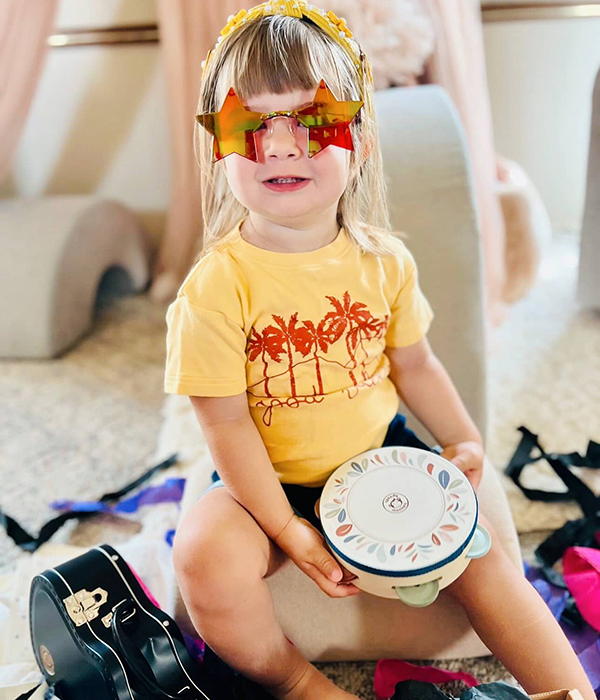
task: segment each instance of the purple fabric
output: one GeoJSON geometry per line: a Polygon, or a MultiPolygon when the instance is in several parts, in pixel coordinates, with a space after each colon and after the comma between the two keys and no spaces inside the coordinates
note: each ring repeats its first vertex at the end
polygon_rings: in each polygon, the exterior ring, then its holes
{"type": "Polygon", "coordinates": [[[197,637],[192,637],[184,632],[182,634],[186,647],[192,658],[194,660],[201,664],[204,660],[205,644],[201,638],[197,637]]]}
{"type": "Polygon", "coordinates": [[[551,584],[543,577],[540,569],[531,566],[524,562],[525,576],[541,596],[550,609],[554,617],[559,620],[566,606],[567,600],[569,596],[569,592],[551,584]]]}
{"type": "Polygon", "coordinates": [[[179,478],[171,478],[156,486],[146,487],[130,498],[124,499],[113,505],[100,501],[74,501],[66,500],[53,502],[51,506],[56,510],[65,511],[73,510],[91,512],[103,512],[117,514],[133,514],[143,506],[164,503],[178,503],[182,500],[185,479],[179,478]]]}
{"type": "Polygon", "coordinates": [[[598,640],[577,655],[581,663],[584,668],[597,697],[600,697],[600,657],[599,640],[598,640]]]}
{"type": "Polygon", "coordinates": [[[524,563],[526,577],[538,591],[552,612],[554,617],[559,621],[560,625],[577,655],[596,694],[600,699],[600,638],[598,632],[586,623],[582,629],[576,629],[560,621],[560,617],[564,610],[569,593],[547,582],[544,578],[541,569],[529,565],[524,563]]]}

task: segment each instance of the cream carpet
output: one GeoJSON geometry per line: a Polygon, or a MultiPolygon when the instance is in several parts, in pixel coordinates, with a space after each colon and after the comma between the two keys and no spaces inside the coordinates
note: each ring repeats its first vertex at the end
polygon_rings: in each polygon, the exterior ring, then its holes
{"type": "MultiPolygon", "coordinates": [[[[580,310],[576,299],[578,245],[572,236],[558,235],[545,256],[535,288],[512,308],[508,321],[496,331],[492,341],[489,380],[490,426],[487,450],[492,461],[500,470],[506,466],[521,437],[517,429],[521,424],[539,436],[540,443],[547,452],[585,452],[590,438],[600,443],[600,312],[580,310]]],[[[528,501],[510,480],[504,479],[517,529],[520,533],[559,528],[567,520],[581,518],[581,510],[574,504],[550,504],[528,501]]],[[[565,491],[564,485],[544,461],[524,469],[523,485],[546,490],[565,491]]],[[[576,468],[575,471],[596,493],[600,493],[600,472],[576,468]]]]}
{"type": "MultiPolygon", "coordinates": [[[[54,361],[5,361],[0,364],[0,446],[1,507],[35,532],[53,513],[47,504],[54,499],[91,499],[120,486],[166,455],[161,453],[162,427],[180,411],[182,429],[190,415],[177,400],[164,403],[162,376],[164,357],[164,310],[142,295],[113,303],[100,311],[93,332],[63,357],[54,361]]],[[[600,316],[578,311],[574,298],[578,242],[572,238],[559,238],[548,252],[537,286],[526,299],[514,306],[506,324],[495,333],[490,361],[490,402],[493,408],[488,452],[496,466],[502,469],[519,439],[516,428],[522,424],[539,433],[543,445],[554,451],[584,450],[589,438],[600,440],[598,401],[600,394],[600,316]]],[[[565,506],[541,506],[529,504],[507,483],[518,529],[526,534],[521,539],[526,557],[544,534],[536,531],[557,527],[567,518],[578,517],[578,508],[565,506]]],[[[88,546],[102,541],[125,546],[144,524],[101,517],[80,525],[68,525],[55,535],[54,542],[88,546]]],[[[366,700],[372,700],[373,663],[319,664],[322,669],[343,687],[366,700]]],[[[436,663],[439,667],[470,672],[483,682],[511,678],[499,662],[493,658],[436,663]]],[[[0,533],[0,573],[10,574],[27,556],[0,533]]],[[[535,477],[535,466],[527,484],[555,486],[551,476],[535,477]]]]}

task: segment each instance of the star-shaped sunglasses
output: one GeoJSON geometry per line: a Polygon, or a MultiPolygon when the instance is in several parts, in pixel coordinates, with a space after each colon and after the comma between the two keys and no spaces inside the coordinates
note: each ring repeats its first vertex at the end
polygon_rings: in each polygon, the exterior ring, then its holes
{"type": "Polygon", "coordinates": [[[299,110],[262,113],[249,110],[242,104],[233,87],[229,89],[228,93],[219,112],[196,115],[196,119],[214,138],[213,145],[214,163],[235,152],[252,161],[258,162],[255,134],[268,120],[278,116],[294,117],[299,124],[307,128],[308,156],[312,157],[331,144],[350,150],[354,149],[349,125],[363,105],[362,101],[338,101],[325,82],[321,80],[311,104],[299,110]]]}

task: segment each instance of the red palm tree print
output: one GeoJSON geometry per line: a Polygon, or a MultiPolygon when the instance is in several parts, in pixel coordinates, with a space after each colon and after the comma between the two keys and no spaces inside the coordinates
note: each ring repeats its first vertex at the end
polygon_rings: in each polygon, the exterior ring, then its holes
{"type": "Polygon", "coordinates": [[[247,351],[248,357],[250,361],[255,361],[260,354],[264,366],[263,373],[265,378],[265,382],[264,386],[266,395],[271,396],[268,386],[269,377],[267,373],[268,367],[268,363],[265,355],[268,355],[274,362],[281,363],[279,355],[285,352],[281,340],[276,336],[267,333],[267,328],[262,335],[252,326],[250,336],[248,340],[247,351]]]}
{"type": "Polygon", "coordinates": [[[288,364],[287,370],[282,373],[289,374],[291,397],[298,398],[298,392],[294,367],[311,356],[314,361],[317,384],[313,389],[313,396],[324,396],[325,390],[321,363],[327,360],[318,353],[327,354],[330,346],[343,340],[350,360],[344,365],[334,360],[328,360],[346,369],[354,386],[358,385],[355,371],[360,365],[363,381],[370,378],[367,368],[369,353],[363,345],[364,341],[382,338],[387,330],[389,315],[376,319],[363,302],[352,302],[350,295],[346,290],[341,301],[333,296],[325,296],[334,308],[318,322],[308,319],[298,322],[298,312],[293,313],[287,322],[281,315],[272,314],[273,324],[266,326],[261,333],[252,326],[247,345],[247,353],[249,361],[255,361],[260,357],[263,363],[264,389],[266,397],[273,398],[269,388],[269,380],[278,375],[268,374],[269,360],[280,364],[282,356],[287,356],[288,364]],[[363,351],[364,357],[360,364],[357,355],[359,348],[363,351]]]}
{"type": "Polygon", "coordinates": [[[296,398],[296,382],[294,372],[292,349],[296,332],[295,326],[297,321],[298,315],[296,311],[291,317],[289,323],[286,324],[285,320],[280,316],[273,314],[272,317],[279,327],[268,326],[263,330],[263,335],[267,337],[273,346],[281,348],[281,352],[287,352],[289,364],[288,369],[290,376],[290,383],[292,396],[296,398]]]}
{"type": "Polygon", "coordinates": [[[295,349],[305,358],[312,350],[315,363],[315,369],[317,378],[318,390],[319,395],[324,394],[320,362],[318,352],[320,349],[323,353],[327,353],[329,344],[333,341],[332,336],[325,331],[325,322],[323,319],[316,328],[312,321],[308,320],[304,320],[301,326],[295,329],[294,342],[295,349]]]}
{"type": "Polygon", "coordinates": [[[334,342],[340,338],[346,330],[345,340],[348,353],[352,362],[352,367],[348,372],[355,387],[357,383],[353,371],[358,365],[355,352],[362,335],[368,339],[376,336],[375,330],[382,322],[377,320],[370,312],[364,303],[358,302],[353,303],[347,290],[343,296],[343,303],[331,295],[326,297],[334,307],[335,311],[329,312],[323,320],[325,331],[334,342]]]}

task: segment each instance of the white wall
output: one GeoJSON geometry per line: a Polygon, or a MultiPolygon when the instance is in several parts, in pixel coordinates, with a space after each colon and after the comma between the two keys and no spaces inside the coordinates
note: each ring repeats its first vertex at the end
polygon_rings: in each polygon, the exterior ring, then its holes
{"type": "Polygon", "coordinates": [[[157,20],[155,5],[155,0],[83,0],[60,0],[56,25],[60,29],[96,27],[104,27],[117,25],[138,24],[151,24],[157,20]]]}
{"type": "Polygon", "coordinates": [[[600,18],[545,20],[484,24],[484,31],[487,67],[497,152],[519,162],[525,169],[541,193],[550,213],[554,228],[579,231],[583,212],[591,111],[591,99],[594,82],[600,63],[600,18]]]}
{"type": "MultiPolygon", "coordinates": [[[[169,137],[163,66],[159,44],[139,44],[122,46],[80,47],[51,49],[14,162],[11,178],[0,186],[0,196],[36,196],[46,194],[94,192],[101,196],[116,198],[149,215],[166,211],[169,199],[169,137]]],[[[589,134],[591,89],[600,61],[600,19],[490,23],[484,29],[488,71],[497,151],[522,163],[543,195],[556,227],[578,230],[581,221],[589,134]]],[[[156,22],[154,0],[61,0],[56,28],[68,28],[156,22]]]]}
{"type": "MultiPolygon", "coordinates": [[[[47,60],[15,158],[10,179],[1,186],[0,195],[16,196],[92,192],[104,197],[115,198],[146,214],[149,223],[168,208],[170,182],[169,137],[163,66],[160,44],[136,44],[132,45],[55,48],[49,50],[47,60]]],[[[61,0],[56,27],[62,29],[156,22],[154,0],[61,0]]]]}

